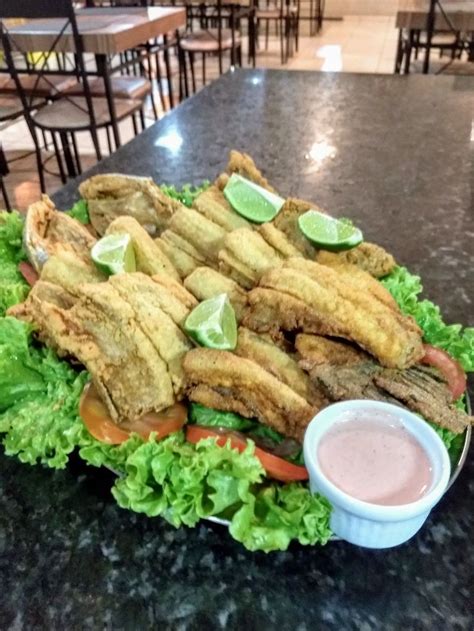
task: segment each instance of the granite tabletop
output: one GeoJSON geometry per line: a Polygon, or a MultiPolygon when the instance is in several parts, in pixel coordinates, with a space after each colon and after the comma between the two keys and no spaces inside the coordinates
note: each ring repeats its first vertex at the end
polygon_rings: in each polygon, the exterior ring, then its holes
{"type": "MultiPolygon", "coordinates": [[[[282,553],[249,553],[219,526],[205,523],[196,528],[176,530],[159,519],[150,519],[118,508],[109,493],[113,475],[75,464],[60,472],[22,465],[17,460],[0,455],[0,628],[5,629],[198,629],[299,630],[312,629],[461,630],[474,628],[472,593],[474,563],[472,546],[474,483],[473,450],[458,480],[431,515],[423,530],[409,543],[387,551],[372,551],[333,541],[325,547],[307,548],[295,544],[282,553]]],[[[228,74],[191,99],[89,172],[113,171],[152,176],[158,182],[179,184],[213,178],[225,165],[229,148],[238,148],[251,154],[280,192],[311,199],[337,216],[349,216],[364,229],[366,238],[386,246],[399,261],[422,275],[427,296],[439,303],[447,319],[473,325],[474,214],[473,199],[473,124],[474,80],[465,77],[357,75],[275,71],[238,71],[228,74]]],[[[59,208],[68,208],[77,195],[75,181],[54,195],[59,208]]]]}

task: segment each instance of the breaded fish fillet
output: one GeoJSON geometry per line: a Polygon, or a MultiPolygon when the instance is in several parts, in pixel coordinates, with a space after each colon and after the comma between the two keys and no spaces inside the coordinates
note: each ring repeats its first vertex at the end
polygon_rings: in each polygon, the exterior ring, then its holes
{"type": "Polygon", "coordinates": [[[333,267],[350,264],[355,265],[377,278],[385,276],[391,272],[396,267],[396,262],[392,255],[390,254],[380,246],[369,242],[362,242],[359,246],[342,252],[334,253],[322,250],[318,252],[316,259],[319,263],[333,267]]]}
{"type": "Polygon", "coordinates": [[[137,270],[149,275],[164,272],[174,279],[179,280],[179,275],[171,262],[155,243],[151,237],[139,223],[132,217],[123,216],[116,219],[109,225],[106,231],[106,235],[115,234],[126,234],[130,235],[134,250],[137,270]]]}
{"type": "Polygon", "coordinates": [[[172,263],[179,275],[181,279],[185,278],[195,270],[198,266],[202,265],[202,263],[172,242],[169,238],[163,238],[163,235],[179,237],[170,231],[168,230],[163,232],[161,238],[155,239],[155,243],[161,251],[172,263]]]}
{"type": "Polygon", "coordinates": [[[274,223],[264,223],[258,227],[257,231],[272,248],[283,258],[297,257],[302,256],[301,252],[289,241],[284,232],[275,227],[274,223]]]}
{"type": "Polygon", "coordinates": [[[108,278],[98,270],[92,260],[87,261],[71,251],[63,250],[65,251],[58,250],[58,252],[49,258],[42,268],[40,276],[41,280],[56,284],[73,293],[75,287],[83,283],[104,282],[108,278]]]}
{"type": "Polygon", "coordinates": [[[316,205],[306,201],[294,198],[288,198],[282,208],[273,221],[274,226],[284,233],[289,241],[307,258],[314,259],[317,251],[310,242],[303,234],[299,228],[298,223],[299,217],[310,209],[322,210],[316,205]]]}
{"type": "Polygon", "coordinates": [[[364,352],[345,342],[338,341],[318,335],[304,334],[297,334],[295,341],[295,347],[300,357],[299,365],[307,371],[319,365],[326,364],[330,364],[334,366],[344,366],[367,361],[369,356],[364,352]]]}
{"type": "MultiPolygon", "coordinates": [[[[134,420],[151,411],[159,411],[173,404],[175,400],[172,384],[166,363],[157,352],[155,347],[143,330],[134,310],[110,282],[80,285],[77,289],[78,297],[71,306],[64,298],[64,290],[55,291],[39,281],[31,291],[26,302],[22,305],[24,318],[36,325],[47,339],[52,341],[54,348],[60,349],[61,354],[75,357],[87,368],[100,395],[113,419],[118,423],[134,420]]],[[[16,311],[16,318],[21,315],[16,311]]]]}
{"type": "Polygon", "coordinates": [[[222,246],[226,231],[222,227],[207,218],[194,209],[184,207],[174,214],[169,223],[169,229],[193,246],[206,261],[217,263],[217,253],[222,246]]]}
{"type": "Polygon", "coordinates": [[[23,243],[30,262],[38,273],[50,257],[62,252],[69,252],[86,261],[90,261],[90,251],[96,240],[87,229],[81,223],[64,213],[57,211],[53,203],[48,196],[44,195],[41,200],[29,206],[26,216],[23,237],[23,243]]]}
{"type": "Polygon", "coordinates": [[[302,370],[295,359],[272,342],[252,332],[244,327],[240,327],[238,331],[238,343],[234,353],[251,360],[263,368],[279,380],[284,383],[312,405],[321,408],[327,401],[321,393],[311,382],[308,375],[302,370]]]}
{"type": "Polygon", "coordinates": [[[226,234],[223,242],[223,246],[218,255],[220,271],[234,280],[245,288],[250,288],[256,284],[261,276],[265,271],[281,264],[283,259],[273,247],[267,243],[259,233],[249,229],[243,228],[226,234]]]}
{"type": "Polygon", "coordinates": [[[334,269],[300,258],[286,260],[281,268],[269,270],[263,275],[257,288],[248,293],[250,308],[242,324],[256,331],[292,330],[299,328],[306,333],[315,333],[348,339],[376,357],[384,366],[404,368],[413,364],[423,356],[423,350],[420,330],[412,319],[402,315],[399,310],[388,305],[371,292],[361,289],[356,279],[340,274],[334,269]],[[295,300],[304,305],[300,312],[291,312],[299,306],[295,300]],[[261,290],[272,290],[271,296],[261,290]]]}
{"type": "Polygon", "coordinates": [[[156,283],[152,278],[140,273],[122,274],[112,276],[109,281],[124,301],[130,305],[134,313],[134,317],[162,359],[166,364],[168,372],[171,378],[174,394],[181,399],[184,392],[184,375],[182,364],[185,353],[193,348],[192,343],[168,314],[162,309],[163,299],[163,287],[156,283]]]}
{"type": "Polygon", "coordinates": [[[184,286],[188,290],[200,301],[208,299],[223,293],[227,294],[235,312],[238,321],[242,320],[247,304],[247,294],[236,282],[231,279],[208,267],[198,267],[184,280],[184,286]]]}
{"type": "MultiPolygon", "coordinates": [[[[275,190],[257,167],[254,161],[248,154],[239,152],[235,150],[231,150],[229,156],[229,161],[226,170],[227,174],[237,173],[261,186],[266,189],[272,192],[276,192],[275,190]]],[[[222,179],[218,179],[218,186],[223,188],[226,182],[222,179]]]]}
{"type": "Polygon", "coordinates": [[[251,224],[239,214],[234,211],[220,189],[215,186],[211,186],[194,199],[193,207],[208,219],[220,226],[225,230],[229,232],[236,229],[244,227],[250,228],[251,224]]]}
{"type": "Polygon", "coordinates": [[[191,400],[209,407],[236,412],[248,418],[255,418],[285,435],[302,441],[305,429],[317,410],[306,402],[305,399],[253,361],[237,356],[229,352],[200,348],[188,352],[183,363],[188,385],[188,395],[191,400]]]}
{"type": "Polygon", "coordinates": [[[99,235],[103,235],[111,222],[119,216],[132,216],[151,236],[157,236],[166,227],[167,223],[173,214],[183,206],[180,202],[171,198],[164,194],[151,178],[147,178],[110,173],[92,176],[79,185],[79,190],[82,197],[87,200],[89,213],[92,225],[99,235]]]}
{"type": "Polygon", "coordinates": [[[433,423],[457,433],[464,432],[468,425],[474,423],[474,418],[459,410],[452,404],[450,391],[436,370],[418,365],[405,370],[387,369],[379,366],[369,359],[365,361],[342,365],[327,363],[316,365],[310,372],[311,378],[318,388],[322,388],[328,397],[333,401],[360,399],[378,400],[404,406],[433,423]]]}

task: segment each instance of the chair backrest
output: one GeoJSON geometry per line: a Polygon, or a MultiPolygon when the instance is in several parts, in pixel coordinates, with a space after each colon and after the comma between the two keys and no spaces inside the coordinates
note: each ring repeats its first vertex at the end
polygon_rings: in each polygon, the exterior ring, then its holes
{"type": "MultiPolygon", "coordinates": [[[[49,84],[47,75],[54,74],[49,66],[49,60],[54,54],[65,34],[70,31],[73,37],[73,49],[69,54],[69,60],[72,65],[69,74],[76,76],[82,83],[86,105],[91,127],[96,128],[96,121],[84,58],[83,43],[78,28],[72,0],[42,0],[38,2],[34,0],[0,0],[0,39],[4,52],[8,70],[15,83],[18,94],[21,99],[28,125],[32,129],[35,123],[29,112],[35,105],[35,90],[25,92],[18,72],[25,69],[18,67],[18,60],[23,56],[28,59],[31,51],[24,50],[15,40],[15,36],[10,34],[6,19],[26,19],[64,18],[64,23],[59,30],[48,51],[33,51],[43,53],[27,65],[28,72],[35,75],[37,86],[42,80],[49,84]]],[[[84,108],[72,99],[67,99],[76,107],[84,112],[84,108]]],[[[61,69],[59,74],[68,74],[66,67],[61,69]]]]}

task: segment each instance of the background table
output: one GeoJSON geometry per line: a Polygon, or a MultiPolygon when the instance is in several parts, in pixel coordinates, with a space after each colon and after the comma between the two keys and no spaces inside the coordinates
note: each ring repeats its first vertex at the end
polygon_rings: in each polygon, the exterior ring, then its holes
{"type": "MultiPolygon", "coordinates": [[[[389,551],[369,551],[338,542],[310,549],[295,544],[286,553],[249,553],[220,527],[204,523],[195,529],[176,530],[159,519],[151,519],[119,509],[107,492],[112,478],[93,469],[70,469],[58,473],[22,465],[12,458],[0,457],[0,580],[0,618],[5,628],[20,620],[25,628],[162,629],[334,630],[430,630],[472,629],[472,557],[474,457],[472,453],[456,484],[436,508],[423,530],[408,544],[389,551]]],[[[471,135],[474,83],[467,77],[355,75],[273,71],[239,71],[225,76],[182,105],[97,167],[92,172],[118,171],[153,176],[157,182],[181,183],[214,177],[224,167],[231,147],[249,152],[280,192],[314,200],[337,216],[349,216],[364,229],[366,238],[388,247],[399,262],[422,274],[427,295],[440,304],[448,320],[473,324],[472,272],[474,268],[471,135]]],[[[69,208],[77,193],[73,183],[54,196],[60,208],[69,208]]]]}
{"type": "MultiPolygon", "coordinates": [[[[78,29],[82,39],[84,52],[94,54],[97,68],[97,74],[103,78],[106,96],[110,112],[113,133],[116,147],[121,145],[110,76],[113,72],[119,69],[120,61],[116,54],[132,49],[160,36],[167,38],[168,34],[186,26],[186,10],[182,8],[151,8],[131,7],[79,9],[76,14],[78,29]],[[114,60],[119,61],[119,66],[114,68],[114,60]]],[[[48,52],[54,47],[55,52],[74,53],[75,50],[71,27],[66,28],[58,41],[56,41],[68,20],[58,18],[51,18],[42,20],[31,20],[23,24],[9,27],[9,32],[18,50],[40,52],[48,52]]],[[[167,66],[168,83],[171,91],[168,49],[165,45],[165,62],[167,66]]]]}

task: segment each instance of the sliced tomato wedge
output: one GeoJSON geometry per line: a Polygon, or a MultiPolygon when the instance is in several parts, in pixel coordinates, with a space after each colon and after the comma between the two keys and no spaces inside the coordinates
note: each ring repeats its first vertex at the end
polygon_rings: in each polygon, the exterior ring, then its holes
{"type": "Polygon", "coordinates": [[[448,353],[441,349],[424,343],[425,354],[421,361],[421,363],[435,367],[441,372],[447,383],[452,395],[453,399],[457,399],[465,392],[467,385],[467,379],[466,374],[459,362],[452,358],[448,353]]]}
{"type": "Polygon", "coordinates": [[[18,269],[27,283],[28,283],[32,288],[39,279],[39,275],[30,263],[22,261],[18,265],[18,269]]]}
{"type": "Polygon", "coordinates": [[[80,402],[79,413],[91,435],[98,440],[110,444],[119,444],[127,440],[131,433],[136,433],[147,440],[152,432],[157,433],[157,438],[161,439],[181,429],[187,420],[187,408],[183,405],[178,403],[158,413],[153,412],[146,414],[138,420],[119,426],[112,420],[105,405],[99,396],[93,384],[89,383],[84,389],[80,402]]]}
{"type": "MultiPolygon", "coordinates": [[[[269,453],[258,447],[255,447],[255,455],[260,461],[268,476],[283,482],[301,481],[308,480],[309,476],[306,468],[289,462],[279,457],[269,453]]],[[[186,432],[186,437],[189,442],[196,444],[202,440],[208,438],[215,438],[218,445],[222,447],[230,440],[231,447],[243,453],[247,446],[247,439],[243,436],[234,432],[226,430],[217,431],[210,428],[194,425],[188,425],[186,432]]]]}

